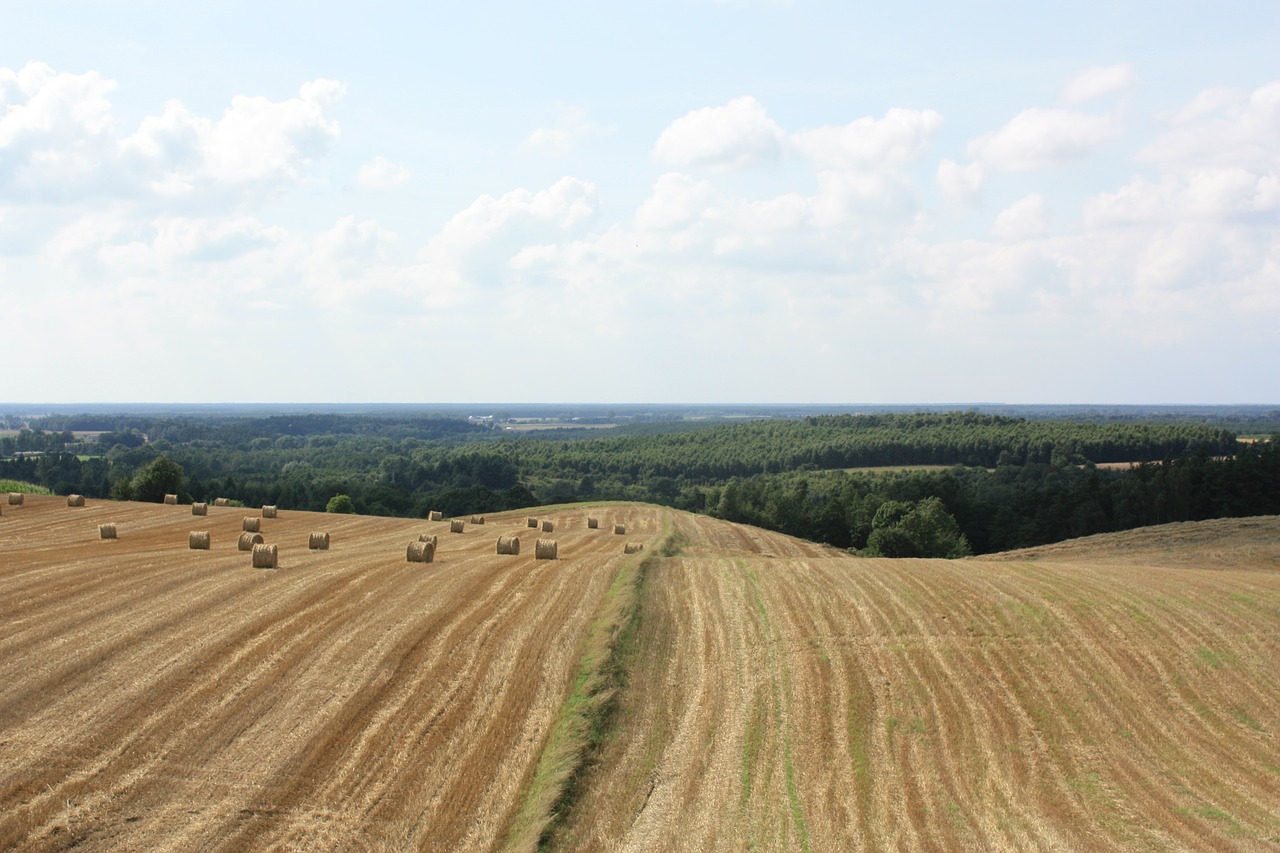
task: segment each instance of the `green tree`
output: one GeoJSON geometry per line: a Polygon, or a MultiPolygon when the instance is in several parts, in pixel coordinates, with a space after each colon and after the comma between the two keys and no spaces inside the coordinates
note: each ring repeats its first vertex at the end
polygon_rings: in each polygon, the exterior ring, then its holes
{"type": "Polygon", "coordinates": [[[946,509],[941,500],[935,497],[930,497],[911,504],[899,501],[886,501],[877,511],[868,541],[867,553],[872,556],[893,557],[933,557],[956,558],[971,554],[970,546],[955,519],[946,509]]]}
{"type": "Polygon", "coordinates": [[[149,502],[162,502],[166,494],[175,494],[179,492],[183,479],[183,468],[165,455],[160,455],[137,472],[131,482],[131,494],[133,500],[149,502]]]}
{"type": "Polygon", "coordinates": [[[350,496],[345,494],[340,494],[332,497],[328,502],[326,506],[326,512],[332,513],[353,514],[355,510],[354,504],[350,496]]]}

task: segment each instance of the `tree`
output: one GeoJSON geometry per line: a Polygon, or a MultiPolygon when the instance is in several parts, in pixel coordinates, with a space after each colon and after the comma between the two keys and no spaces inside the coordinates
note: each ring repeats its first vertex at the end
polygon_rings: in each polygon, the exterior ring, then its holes
{"type": "Polygon", "coordinates": [[[133,500],[148,502],[163,502],[165,494],[175,494],[179,492],[183,478],[183,468],[164,455],[160,455],[137,472],[131,482],[131,494],[133,500]]]}
{"type": "Polygon", "coordinates": [[[968,556],[971,552],[969,544],[954,518],[937,497],[928,497],[913,504],[897,501],[886,501],[876,513],[867,548],[869,555],[887,557],[935,557],[954,558],[968,556]]]}
{"type": "Polygon", "coordinates": [[[326,506],[326,512],[332,513],[353,514],[355,510],[354,504],[350,496],[345,494],[340,494],[332,497],[328,502],[326,506]]]}

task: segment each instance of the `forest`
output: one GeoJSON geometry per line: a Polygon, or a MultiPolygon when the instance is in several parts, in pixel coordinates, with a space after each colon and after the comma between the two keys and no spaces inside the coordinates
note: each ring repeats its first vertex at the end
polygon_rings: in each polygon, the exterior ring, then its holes
{"type": "Polygon", "coordinates": [[[1280,460],[1277,438],[1243,441],[1224,426],[1191,418],[1028,418],[968,411],[929,413],[826,414],[732,422],[680,421],[642,424],[611,430],[556,430],[516,433],[454,415],[301,413],[244,416],[105,413],[45,416],[0,436],[0,477],[91,497],[154,500],[174,491],[185,501],[224,497],[249,505],[272,504],[311,511],[342,506],[363,514],[421,517],[430,509],[460,515],[574,501],[639,500],[715,515],[866,553],[890,556],[962,556],[1171,521],[1280,512],[1280,460]]]}

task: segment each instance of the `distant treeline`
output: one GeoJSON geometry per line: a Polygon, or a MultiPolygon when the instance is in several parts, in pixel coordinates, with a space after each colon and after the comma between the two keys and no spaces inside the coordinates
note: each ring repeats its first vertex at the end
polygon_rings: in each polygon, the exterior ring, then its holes
{"type": "MultiPolygon", "coordinates": [[[[881,527],[954,517],[972,550],[980,552],[1183,518],[1280,512],[1265,478],[1275,443],[1241,444],[1230,431],[1211,425],[1183,422],[1030,420],[970,412],[938,414],[835,415],[705,426],[589,437],[547,433],[514,437],[456,416],[304,414],[265,417],[96,415],[50,417],[36,423],[42,428],[0,438],[0,476],[94,497],[134,498],[139,472],[162,457],[180,466],[183,499],[221,498],[321,511],[335,494],[349,495],[358,513],[421,517],[429,508],[460,515],[579,500],[641,500],[707,512],[846,547],[867,547],[878,509],[888,501],[900,502],[881,513],[881,527]],[[844,473],[841,469],[956,465],[947,471],[865,475],[844,473]],[[1110,472],[1092,467],[1104,462],[1150,462],[1136,471],[1110,472]],[[101,442],[76,443],[72,431],[102,431],[101,442]]],[[[876,542],[897,541],[884,532],[876,542]]]]}

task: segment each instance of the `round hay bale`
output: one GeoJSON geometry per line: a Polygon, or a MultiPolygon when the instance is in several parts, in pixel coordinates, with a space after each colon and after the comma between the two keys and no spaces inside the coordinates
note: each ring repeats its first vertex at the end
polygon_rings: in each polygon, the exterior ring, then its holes
{"type": "Polygon", "coordinates": [[[194,550],[209,550],[210,546],[210,533],[207,531],[193,531],[189,533],[189,549],[194,550]]]}
{"type": "Polygon", "coordinates": [[[222,497],[217,497],[214,501],[214,507],[225,507],[230,505],[229,499],[222,497]]]}
{"type": "Polygon", "coordinates": [[[246,532],[250,532],[255,533],[260,532],[261,526],[261,519],[257,517],[244,517],[242,523],[242,529],[246,532]]]}
{"type": "Polygon", "coordinates": [[[178,496],[175,494],[165,494],[163,502],[167,505],[177,505],[178,501],[178,496]]]}
{"type": "Polygon", "coordinates": [[[450,520],[450,533],[464,533],[464,522],[459,519],[450,520]]]}
{"type": "Polygon", "coordinates": [[[23,505],[24,499],[24,493],[14,493],[12,492],[8,494],[8,504],[14,506],[19,506],[23,505]]]}
{"type": "Polygon", "coordinates": [[[539,524],[538,520],[533,517],[527,517],[527,527],[535,529],[538,528],[539,524]]]}
{"type": "Polygon", "coordinates": [[[309,549],[314,550],[328,550],[330,545],[330,534],[327,532],[312,532],[309,536],[309,549]]]}
{"type": "Polygon", "coordinates": [[[273,505],[263,505],[261,509],[261,518],[277,518],[277,506],[273,505]]]}
{"type": "Polygon", "coordinates": [[[428,520],[433,521],[439,521],[443,520],[443,516],[442,511],[433,511],[435,510],[429,512],[428,516],[428,520]]]}
{"type": "Polygon", "coordinates": [[[408,545],[406,557],[408,562],[432,563],[434,558],[435,547],[433,543],[420,541],[411,543],[408,545]]]}
{"type": "Polygon", "coordinates": [[[252,532],[242,532],[239,537],[238,542],[238,550],[243,551],[251,551],[255,545],[261,544],[265,541],[263,537],[260,533],[252,532]]]}
{"type": "Polygon", "coordinates": [[[544,532],[554,532],[554,523],[550,521],[543,521],[541,525],[541,530],[544,532]]]}
{"type": "Polygon", "coordinates": [[[83,495],[75,494],[70,494],[67,498],[67,507],[85,507],[85,500],[83,495]]]}
{"type": "Polygon", "coordinates": [[[642,543],[626,543],[624,547],[624,554],[633,554],[641,551],[644,547],[642,543]]]}
{"type": "Polygon", "coordinates": [[[519,555],[520,551],[520,541],[518,537],[513,535],[503,535],[498,538],[496,547],[497,549],[496,553],[500,555],[519,555]]]}
{"type": "Polygon", "coordinates": [[[252,550],[252,565],[254,568],[273,569],[277,568],[278,560],[278,549],[276,544],[254,544],[252,550]]]}
{"type": "Polygon", "coordinates": [[[107,523],[99,525],[100,538],[106,540],[113,540],[117,539],[117,525],[114,523],[107,523]]]}
{"type": "Polygon", "coordinates": [[[429,542],[434,548],[438,543],[438,538],[436,534],[420,534],[418,542],[429,542]]]}
{"type": "Polygon", "coordinates": [[[192,504],[192,516],[207,516],[208,504],[203,502],[196,502],[192,504]]]}
{"type": "Polygon", "coordinates": [[[538,560],[553,560],[557,559],[557,540],[539,538],[536,542],[535,549],[535,558],[538,560]]]}
{"type": "Polygon", "coordinates": [[[470,519],[470,523],[474,525],[481,525],[485,524],[485,517],[482,515],[473,515],[470,519]]]}
{"type": "Polygon", "coordinates": [[[625,525],[621,524],[615,524],[613,530],[614,534],[619,535],[625,535],[626,531],[625,525]]]}
{"type": "Polygon", "coordinates": [[[599,519],[595,517],[587,517],[587,525],[589,529],[599,529],[599,519]]]}

